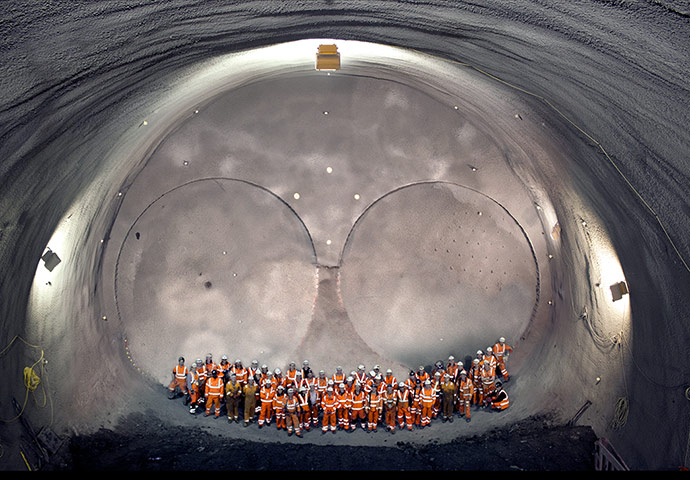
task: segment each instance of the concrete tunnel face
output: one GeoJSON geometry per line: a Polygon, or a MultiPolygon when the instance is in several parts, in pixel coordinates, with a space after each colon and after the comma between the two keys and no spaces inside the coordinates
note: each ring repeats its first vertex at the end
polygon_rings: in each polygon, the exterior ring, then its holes
{"type": "MultiPolygon", "coordinates": [[[[597,146],[610,143],[617,155],[638,151],[630,127],[609,127],[598,116],[610,104],[584,94],[579,105],[538,77],[554,76],[538,48],[531,55],[543,68],[520,85],[519,58],[502,63],[471,41],[465,55],[443,52],[443,56],[338,37],[297,41],[174,63],[157,88],[139,83],[142,104],[122,102],[116,115],[92,115],[99,125],[75,124],[67,133],[86,132],[85,143],[63,134],[34,149],[37,174],[41,158],[62,157],[67,173],[54,174],[67,191],[41,182],[47,194],[31,212],[47,221],[22,231],[36,234],[32,253],[50,247],[62,260],[52,272],[39,261],[31,281],[24,328],[29,337],[40,339],[56,364],[86,361],[97,373],[96,392],[89,398],[74,394],[93,380],[90,375],[62,378],[56,396],[62,405],[74,404],[57,414],[61,424],[95,425],[96,406],[123,377],[164,385],[180,353],[190,361],[209,352],[280,367],[305,359],[328,372],[341,365],[349,372],[359,364],[391,366],[400,379],[411,369],[453,356],[464,361],[502,336],[517,348],[512,359],[511,416],[471,426],[482,430],[550,409],[567,420],[588,400],[593,404],[581,418],[616,439],[643,467],[680,459],[682,434],[667,427],[665,441],[652,448],[638,437],[649,428],[649,420],[634,416],[625,432],[610,430],[615,398],[647,389],[643,377],[620,352],[623,346],[644,359],[668,337],[633,344],[636,315],[672,318],[684,307],[675,292],[664,302],[634,294],[662,288],[649,278],[663,272],[663,285],[670,286],[685,274],[679,261],[688,248],[677,235],[688,220],[661,216],[672,235],[665,239],[644,207],[625,210],[636,197],[597,146]],[[337,43],[342,54],[342,70],[329,74],[313,69],[314,54],[319,43],[337,43]],[[609,286],[625,280],[632,292],[614,303],[609,286]],[[660,244],[666,244],[666,258],[652,260],[660,244]],[[641,236],[646,265],[639,266],[641,236]],[[667,243],[680,240],[677,256],[667,243]]],[[[678,145],[659,147],[651,132],[638,141],[676,168],[678,153],[688,142],[687,133],[677,133],[678,145]]],[[[60,98],[55,110],[67,114],[98,105],[82,98],[69,107],[69,96],[60,98]]],[[[687,208],[687,201],[674,196],[682,181],[671,180],[661,201],[687,208]]],[[[548,37],[556,53],[568,51],[566,42],[528,28],[536,45],[548,37]]],[[[599,58],[572,53],[587,75],[598,69],[599,58]]],[[[628,170],[645,201],[653,195],[637,174],[628,170]]],[[[677,372],[670,371],[662,384],[681,386],[677,372]]],[[[610,93],[619,109],[617,94],[597,84],[596,94],[610,93]]],[[[661,403],[674,404],[676,392],[666,391],[661,403]]],[[[637,329],[643,337],[652,327],[638,319],[637,329]]],[[[512,37],[503,46],[517,51],[512,37]]],[[[644,409],[651,402],[633,396],[644,409]]],[[[679,116],[664,120],[673,128],[679,116]]],[[[674,358],[678,346],[663,354],[674,358]]]]}

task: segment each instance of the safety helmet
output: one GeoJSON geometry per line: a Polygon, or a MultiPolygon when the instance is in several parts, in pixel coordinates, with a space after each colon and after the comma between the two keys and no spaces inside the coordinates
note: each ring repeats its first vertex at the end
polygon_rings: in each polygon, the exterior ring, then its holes
{"type": "Polygon", "coordinates": [[[197,358],[196,361],[197,364],[201,365],[203,363],[201,359],[202,358],[197,358]]]}
{"type": "Polygon", "coordinates": [[[486,351],[489,355],[490,354],[492,353],[492,349],[491,347],[487,347],[486,351]]]}
{"type": "Polygon", "coordinates": [[[478,363],[479,365],[479,359],[475,358],[473,361],[473,364],[477,365],[478,363]]]}
{"type": "Polygon", "coordinates": [[[337,366],[336,369],[336,371],[341,372],[342,370],[342,366],[337,366]]]}
{"type": "Polygon", "coordinates": [[[256,360],[252,360],[251,364],[254,365],[258,365],[258,361],[256,360]]]}
{"type": "Polygon", "coordinates": [[[365,366],[360,364],[358,367],[359,370],[364,370],[365,368],[365,366]]]}
{"type": "Polygon", "coordinates": [[[281,370],[278,368],[277,367],[274,371],[275,374],[281,374],[281,370]]]}
{"type": "Polygon", "coordinates": [[[289,364],[289,366],[293,367],[297,365],[296,364],[294,361],[291,361],[289,364]]]}
{"type": "Polygon", "coordinates": [[[221,360],[226,360],[229,358],[225,355],[224,354],[221,358],[221,360]]]}
{"type": "Polygon", "coordinates": [[[303,363],[303,365],[309,365],[309,361],[308,360],[304,360],[303,363]]]}
{"type": "Polygon", "coordinates": [[[206,358],[210,358],[212,357],[212,353],[207,353],[206,358]]]}
{"type": "Polygon", "coordinates": [[[499,340],[500,343],[504,343],[505,342],[505,338],[504,337],[500,337],[499,340]]]}
{"type": "Polygon", "coordinates": [[[241,363],[241,360],[240,359],[236,359],[235,363],[241,363]]]}
{"type": "Polygon", "coordinates": [[[333,388],[329,386],[327,389],[327,392],[333,392],[333,388]]]}
{"type": "Polygon", "coordinates": [[[371,370],[369,373],[369,374],[371,377],[375,377],[376,373],[374,370],[371,370]]]}
{"type": "Polygon", "coordinates": [[[441,375],[441,373],[440,372],[436,372],[435,375],[436,376],[440,377],[441,375]]]}
{"type": "Polygon", "coordinates": [[[352,376],[348,376],[346,380],[349,382],[352,382],[354,379],[354,377],[352,376]]]}
{"type": "Polygon", "coordinates": [[[292,388],[288,388],[287,392],[288,394],[293,393],[294,393],[294,389],[292,388]]]}
{"type": "Polygon", "coordinates": [[[280,390],[284,390],[284,389],[283,385],[278,385],[277,389],[280,390]]]}
{"type": "Polygon", "coordinates": [[[264,363],[261,367],[262,370],[264,370],[268,368],[269,367],[265,364],[264,363]]]}
{"type": "Polygon", "coordinates": [[[426,385],[430,385],[431,384],[430,380],[426,379],[428,380],[425,380],[424,384],[426,385]]]}
{"type": "Polygon", "coordinates": [[[454,361],[455,360],[454,356],[450,355],[452,356],[449,356],[448,360],[450,361],[454,361]]]}
{"type": "Polygon", "coordinates": [[[462,371],[461,369],[460,375],[467,375],[467,372],[463,369],[462,371]]]}
{"type": "Polygon", "coordinates": [[[374,368],[374,370],[380,370],[380,365],[376,365],[372,368],[374,368]]]}
{"type": "Polygon", "coordinates": [[[388,368],[390,369],[387,369],[386,373],[392,373],[392,369],[388,368]]]}
{"type": "Polygon", "coordinates": [[[423,371],[424,370],[424,366],[419,366],[418,370],[421,371],[423,371]]]}
{"type": "Polygon", "coordinates": [[[477,355],[481,355],[483,354],[482,350],[478,350],[477,353],[477,355]]]}
{"type": "Polygon", "coordinates": [[[399,388],[403,388],[406,387],[405,383],[403,382],[399,382],[398,386],[399,388]]]}
{"type": "Polygon", "coordinates": [[[213,369],[215,370],[212,370],[212,375],[214,375],[214,376],[218,373],[217,370],[213,369]]]}

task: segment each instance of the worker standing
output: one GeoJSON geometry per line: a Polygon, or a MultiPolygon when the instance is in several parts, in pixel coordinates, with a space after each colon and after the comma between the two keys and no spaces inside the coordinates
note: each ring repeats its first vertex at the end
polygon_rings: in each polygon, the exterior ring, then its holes
{"type": "Polygon", "coordinates": [[[273,403],[272,407],[276,420],[276,428],[279,430],[286,430],[286,420],[285,405],[286,395],[284,387],[282,385],[278,385],[276,392],[273,398],[273,403]]]}
{"type": "Polygon", "coordinates": [[[273,400],[275,392],[272,382],[267,379],[260,390],[261,409],[258,424],[259,428],[261,428],[265,425],[269,426],[273,415],[273,400]]]}
{"type": "Polygon", "coordinates": [[[295,432],[298,437],[302,437],[300,416],[301,408],[300,401],[295,393],[295,389],[291,387],[292,388],[288,388],[284,406],[286,421],[286,427],[289,437],[295,432]]]}
{"type": "Polygon", "coordinates": [[[335,395],[337,402],[336,414],[337,422],[337,428],[343,430],[349,431],[351,400],[350,395],[347,390],[345,383],[340,383],[336,389],[335,395]]]}
{"type": "Polygon", "coordinates": [[[341,366],[337,366],[336,368],[336,372],[333,374],[332,379],[335,385],[334,388],[336,391],[339,389],[339,385],[345,382],[346,378],[346,377],[341,366]]]}
{"type": "Polygon", "coordinates": [[[219,373],[219,377],[223,378],[224,382],[228,382],[229,372],[232,365],[228,362],[228,358],[226,355],[222,355],[220,363],[216,366],[219,373]]]}
{"type": "Polygon", "coordinates": [[[444,373],[438,369],[431,380],[434,391],[434,401],[432,409],[432,419],[436,419],[441,410],[442,400],[442,389],[445,382],[444,373]]]}
{"type": "Polygon", "coordinates": [[[368,422],[368,432],[376,432],[379,419],[382,402],[381,395],[378,389],[372,388],[369,393],[367,404],[368,422]]]}
{"type": "Polygon", "coordinates": [[[412,418],[410,410],[410,391],[406,383],[400,381],[396,394],[397,419],[401,431],[406,425],[408,430],[412,430],[412,418]]]}
{"type": "Polygon", "coordinates": [[[384,408],[385,422],[386,429],[393,434],[395,434],[397,417],[397,396],[393,384],[388,384],[382,398],[384,408]]]}
{"type": "Polygon", "coordinates": [[[214,414],[216,419],[219,418],[221,409],[221,404],[220,400],[223,395],[223,380],[218,376],[218,372],[214,369],[211,373],[211,377],[207,379],[205,387],[206,409],[205,416],[210,416],[211,412],[211,407],[214,406],[215,408],[214,414]]]}
{"type": "Polygon", "coordinates": [[[247,381],[248,371],[243,365],[241,360],[237,359],[232,367],[231,366],[230,372],[236,375],[236,380],[242,388],[246,385],[247,381]]]}
{"type": "Polygon", "coordinates": [[[197,370],[197,366],[196,362],[193,362],[190,367],[189,371],[187,375],[187,389],[189,393],[190,397],[190,402],[189,406],[190,410],[190,414],[195,414],[199,399],[200,394],[199,385],[199,376],[197,370]]]}
{"type": "Polygon", "coordinates": [[[355,423],[359,422],[363,430],[366,429],[367,423],[366,407],[367,395],[359,382],[354,383],[351,399],[351,410],[350,427],[351,431],[356,429],[355,423]]]}
{"type": "Polygon", "coordinates": [[[335,434],[336,428],[336,420],[337,400],[332,386],[328,386],[324,395],[321,401],[321,409],[323,413],[322,424],[322,434],[325,434],[329,429],[335,434]]]}
{"type": "Polygon", "coordinates": [[[311,409],[309,403],[309,388],[304,386],[300,386],[298,390],[296,395],[299,401],[300,405],[300,412],[299,414],[301,427],[303,431],[309,431],[311,427],[311,409]]]}
{"type": "Polygon", "coordinates": [[[397,387],[398,382],[391,369],[387,369],[386,373],[383,379],[383,382],[386,388],[389,386],[393,386],[394,391],[397,387]]]}
{"type": "Polygon", "coordinates": [[[497,361],[497,371],[506,382],[510,379],[506,365],[506,362],[509,355],[513,350],[509,345],[505,344],[505,338],[501,337],[498,341],[493,348],[494,355],[497,361]]]}
{"type": "Polygon", "coordinates": [[[474,395],[474,386],[472,380],[468,377],[467,372],[463,369],[460,373],[460,380],[458,386],[459,410],[459,415],[464,416],[467,422],[471,422],[471,406],[474,395]]]}
{"type": "Polygon", "coordinates": [[[258,388],[253,375],[248,377],[247,382],[242,391],[244,399],[244,409],[243,413],[244,427],[247,427],[256,414],[256,409],[258,388]]]}
{"type": "Polygon", "coordinates": [[[225,391],[226,407],[228,419],[228,423],[234,422],[239,423],[239,406],[242,393],[243,387],[238,381],[235,373],[231,373],[225,387],[225,391]]]}
{"type": "Polygon", "coordinates": [[[473,404],[479,407],[483,401],[481,372],[482,366],[479,359],[475,358],[473,361],[473,364],[468,376],[472,383],[474,387],[473,394],[473,404]]]}
{"type": "Polygon", "coordinates": [[[429,426],[431,422],[433,405],[436,397],[434,388],[430,380],[427,379],[424,383],[421,389],[420,394],[421,418],[421,427],[423,428],[429,426]]]}
{"type": "Polygon", "coordinates": [[[488,358],[484,360],[481,372],[482,390],[482,399],[481,406],[488,406],[489,399],[495,388],[495,368],[492,364],[488,358]]]}
{"type": "Polygon", "coordinates": [[[456,401],[456,394],[457,388],[455,383],[452,379],[450,374],[446,373],[444,378],[445,380],[441,387],[442,407],[443,410],[442,417],[443,422],[450,421],[448,422],[453,422],[454,408],[456,401]]]}
{"type": "Polygon", "coordinates": [[[171,382],[168,387],[169,391],[168,399],[174,399],[176,394],[175,393],[176,389],[179,388],[183,394],[187,395],[188,391],[187,386],[187,378],[188,370],[185,364],[185,360],[181,355],[178,359],[178,364],[173,368],[172,373],[172,378],[171,382]]]}

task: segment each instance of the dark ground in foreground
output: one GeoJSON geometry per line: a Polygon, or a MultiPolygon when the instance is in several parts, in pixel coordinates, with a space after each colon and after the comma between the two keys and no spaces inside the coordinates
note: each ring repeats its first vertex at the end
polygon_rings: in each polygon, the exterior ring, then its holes
{"type": "MultiPolygon", "coordinates": [[[[163,421],[144,414],[131,414],[115,430],[102,429],[91,435],[78,435],[70,439],[42,470],[118,470],[122,471],[209,470],[417,470],[590,471],[594,470],[594,444],[598,437],[589,426],[573,426],[553,425],[545,418],[531,418],[507,427],[493,430],[483,435],[461,438],[450,442],[415,445],[401,441],[390,447],[367,447],[282,443],[261,443],[228,438],[206,432],[199,428],[166,425],[163,421]]],[[[321,435],[318,431],[306,435],[321,435]]],[[[381,431],[375,435],[387,435],[381,431]]]]}

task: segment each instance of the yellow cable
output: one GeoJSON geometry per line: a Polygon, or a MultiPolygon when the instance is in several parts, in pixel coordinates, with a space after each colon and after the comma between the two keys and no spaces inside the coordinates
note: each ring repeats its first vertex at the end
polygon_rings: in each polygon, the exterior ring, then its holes
{"type": "Polygon", "coordinates": [[[29,471],[32,471],[32,469],[25,455],[24,456],[24,452],[20,450],[20,453],[29,471]]]}

